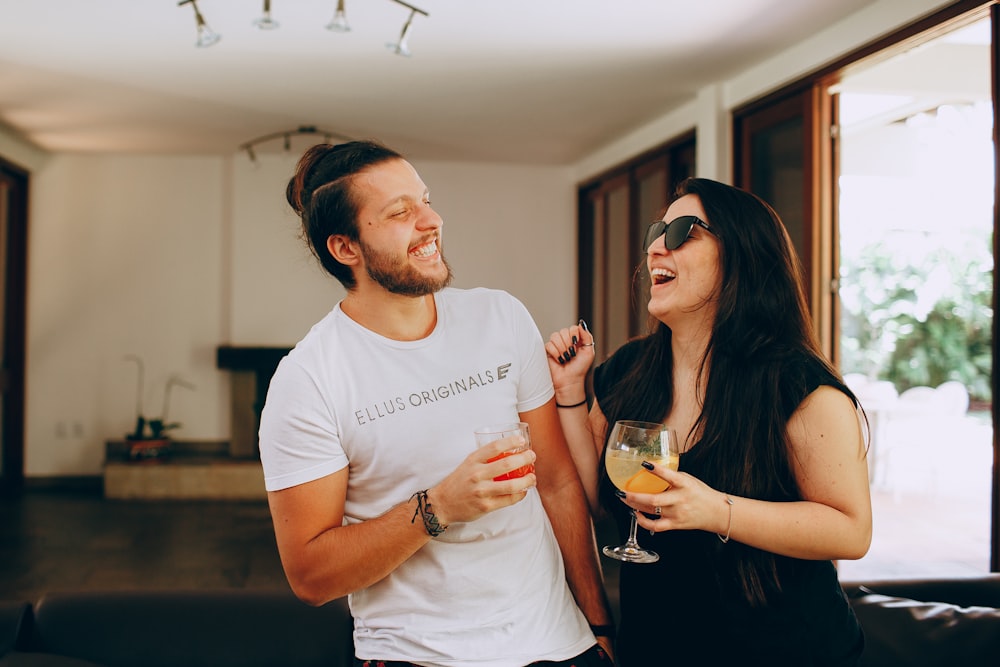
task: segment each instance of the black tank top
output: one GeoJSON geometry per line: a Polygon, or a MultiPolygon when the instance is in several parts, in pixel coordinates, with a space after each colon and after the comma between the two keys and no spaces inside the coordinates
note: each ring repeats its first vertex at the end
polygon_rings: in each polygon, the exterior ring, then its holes
{"type": "MultiPolygon", "coordinates": [[[[783,591],[765,607],[751,607],[743,595],[734,559],[738,549],[752,549],[736,542],[722,543],[714,533],[701,531],[669,531],[652,534],[641,532],[639,543],[659,553],[660,561],[650,564],[621,563],[620,577],[620,617],[616,656],[620,667],[706,665],[772,666],[856,665],[864,646],[862,631],[840,585],[833,562],[813,561],[777,556],[777,572],[783,591]]],[[[636,361],[649,338],[629,342],[594,371],[594,392],[599,402],[636,361]]],[[[701,479],[711,478],[710,468],[723,464],[708,452],[698,451],[698,456],[682,455],[679,469],[701,479]]],[[[806,391],[792,409],[817,387],[826,383],[843,390],[842,384],[818,364],[808,372],[806,391]]],[[[623,541],[629,524],[628,508],[620,501],[601,501],[614,518],[623,541]]],[[[607,475],[601,475],[602,499],[613,497],[607,475]]],[[[754,409],[748,399],[747,409],[754,409]]]]}

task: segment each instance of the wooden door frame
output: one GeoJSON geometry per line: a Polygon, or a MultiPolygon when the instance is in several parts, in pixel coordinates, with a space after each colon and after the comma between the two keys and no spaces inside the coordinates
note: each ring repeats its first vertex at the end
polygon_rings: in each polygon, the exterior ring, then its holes
{"type": "MultiPolygon", "coordinates": [[[[578,311],[581,317],[587,321],[597,336],[606,331],[605,320],[610,307],[609,300],[612,296],[606,286],[602,294],[595,295],[593,289],[594,277],[598,271],[603,271],[606,276],[610,261],[608,245],[606,241],[608,201],[609,194],[626,188],[626,219],[631,219],[634,202],[630,192],[632,184],[629,171],[621,171],[579,189],[580,211],[579,219],[578,272],[578,311]],[[595,207],[590,202],[600,201],[601,221],[595,220],[592,214],[595,207]],[[600,318],[591,306],[600,299],[600,318]],[[593,259],[600,253],[601,267],[595,267],[593,259]],[[597,231],[601,231],[601,238],[597,238],[597,231]]],[[[603,358],[603,353],[611,350],[602,350],[604,335],[598,341],[598,358],[603,358]]],[[[630,293],[630,287],[626,286],[629,291],[625,293],[626,298],[630,293]]]]}
{"type": "MultiPolygon", "coordinates": [[[[822,235],[822,226],[813,226],[808,222],[820,220],[822,215],[817,194],[822,188],[817,187],[822,169],[819,157],[820,143],[817,139],[819,125],[817,106],[820,97],[817,84],[805,82],[796,86],[783,89],[779,95],[765,98],[737,109],[733,112],[734,183],[745,190],[754,191],[751,183],[752,171],[752,139],[757,132],[800,118],[804,140],[802,165],[803,169],[802,216],[802,246],[799,257],[807,290],[806,295],[815,327],[819,328],[829,315],[822,307],[829,301],[824,296],[819,271],[824,264],[820,259],[820,249],[825,240],[822,235]]],[[[822,341],[828,339],[818,328],[817,333],[822,341]]],[[[831,353],[824,345],[824,352],[831,353]]]]}
{"type": "Polygon", "coordinates": [[[29,176],[28,172],[0,158],[0,176],[9,186],[7,221],[6,257],[0,259],[2,268],[5,272],[4,327],[2,358],[7,385],[0,395],[3,405],[2,435],[0,439],[2,466],[0,473],[0,493],[19,493],[24,483],[24,424],[25,420],[27,276],[29,176]]]}
{"type": "Polygon", "coordinates": [[[991,79],[993,111],[994,175],[994,204],[993,255],[994,259],[992,308],[994,314],[992,326],[993,349],[991,387],[992,402],[991,411],[993,427],[993,472],[991,538],[991,571],[1000,572],[1000,437],[997,432],[1000,421],[1000,407],[998,407],[998,388],[1000,388],[1000,360],[997,353],[997,337],[1000,332],[997,319],[998,307],[1000,303],[1000,272],[997,268],[997,259],[1000,255],[1000,217],[998,210],[1000,206],[1000,134],[997,127],[1000,116],[1000,7],[994,4],[990,7],[991,25],[991,56],[992,60],[991,79]]]}

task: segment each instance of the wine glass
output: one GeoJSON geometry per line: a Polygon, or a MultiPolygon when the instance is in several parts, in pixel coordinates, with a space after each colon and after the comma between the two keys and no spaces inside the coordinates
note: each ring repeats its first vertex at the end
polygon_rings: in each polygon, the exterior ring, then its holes
{"type": "MultiPolygon", "coordinates": [[[[676,432],[659,423],[623,420],[615,423],[610,435],[605,454],[605,464],[608,475],[613,484],[621,490],[642,493],[659,493],[668,488],[669,483],[641,466],[643,461],[659,464],[675,470],[679,467],[679,447],[676,432]]],[[[627,562],[640,563],[652,563],[660,559],[658,553],[640,548],[636,540],[637,520],[634,510],[631,514],[629,535],[625,544],[616,547],[606,546],[602,550],[606,556],[627,562]]]]}

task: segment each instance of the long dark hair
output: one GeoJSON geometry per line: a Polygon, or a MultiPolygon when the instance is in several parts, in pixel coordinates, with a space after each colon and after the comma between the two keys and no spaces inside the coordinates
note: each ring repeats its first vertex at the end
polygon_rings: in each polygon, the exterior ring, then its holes
{"type": "MultiPolygon", "coordinates": [[[[720,491],[762,500],[793,500],[801,497],[792,469],[786,431],[789,417],[810,389],[809,380],[819,374],[853,398],[837,371],[825,360],[812,327],[803,285],[802,269],[787,231],[774,210],[758,196],[728,185],[702,178],[688,178],[678,185],[674,199],[687,195],[697,196],[719,241],[721,280],[716,294],[717,312],[702,366],[708,369],[703,408],[690,435],[701,434],[696,447],[687,456],[709,456],[726,464],[710,466],[702,480],[720,491]]],[[[619,419],[665,420],[673,402],[671,332],[667,326],[656,321],[636,362],[601,402],[609,424],[619,419]]],[[[774,553],[729,544],[746,600],[752,604],[766,604],[769,594],[780,590],[774,553]]]]}
{"type": "Polygon", "coordinates": [[[359,203],[354,199],[351,187],[352,178],[369,167],[394,159],[403,159],[400,154],[374,141],[364,140],[335,145],[319,144],[308,149],[299,160],[294,174],[286,188],[286,198],[289,204],[301,218],[303,235],[312,251],[326,271],[339,280],[346,289],[351,290],[356,284],[351,268],[338,262],[327,250],[327,240],[330,236],[341,234],[353,241],[359,240],[357,217],[359,203]]]}

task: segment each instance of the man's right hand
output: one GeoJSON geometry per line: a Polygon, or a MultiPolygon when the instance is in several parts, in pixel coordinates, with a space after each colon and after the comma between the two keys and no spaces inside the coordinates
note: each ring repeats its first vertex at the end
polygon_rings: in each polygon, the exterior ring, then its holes
{"type": "Polygon", "coordinates": [[[451,473],[427,492],[438,520],[445,525],[472,521],[488,513],[524,500],[528,489],[536,485],[535,473],[530,472],[521,477],[499,481],[493,479],[520,467],[534,464],[536,454],[530,449],[491,461],[488,461],[504,452],[523,445],[513,441],[518,438],[515,436],[492,442],[475,450],[451,473]]]}

